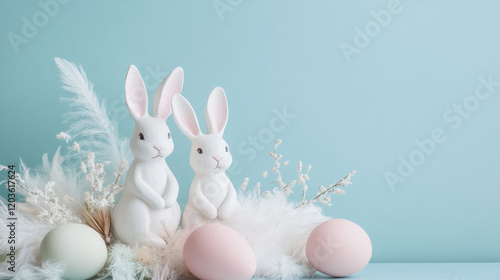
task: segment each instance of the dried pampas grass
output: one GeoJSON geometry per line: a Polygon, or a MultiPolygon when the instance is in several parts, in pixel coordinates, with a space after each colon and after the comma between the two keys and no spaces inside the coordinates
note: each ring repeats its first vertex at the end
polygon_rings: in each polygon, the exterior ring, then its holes
{"type": "Polygon", "coordinates": [[[105,242],[106,246],[110,247],[112,234],[111,229],[111,212],[110,208],[101,208],[93,211],[94,213],[90,211],[87,204],[84,204],[85,208],[82,212],[82,216],[85,224],[89,226],[93,229],[102,237],[105,242]]]}

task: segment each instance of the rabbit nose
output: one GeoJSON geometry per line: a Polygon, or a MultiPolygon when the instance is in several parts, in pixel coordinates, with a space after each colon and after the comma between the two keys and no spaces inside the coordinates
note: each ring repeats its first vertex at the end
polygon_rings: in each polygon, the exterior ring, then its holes
{"type": "Polygon", "coordinates": [[[220,155],[215,155],[211,157],[218,162],[219,160],[220,162],[220,159],[224,156],[220,155]]]}
{"type": "Polygon", "coordinates": [[[161,145],[154,145],[154,148],[159,151],[163,149],[164,147],[161,145]]]}

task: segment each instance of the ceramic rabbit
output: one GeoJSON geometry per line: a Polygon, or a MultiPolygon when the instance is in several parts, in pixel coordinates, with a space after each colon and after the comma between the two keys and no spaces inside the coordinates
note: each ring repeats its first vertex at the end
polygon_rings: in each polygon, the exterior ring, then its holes
{"type": "Polygon", "coordinates": [[[163,81],[158,88],[154,96],[152,117],[148,113],[148,96],[143,80],[137,68],[132,65],[128,71],[125,83],[125,100],[130,113],[135,122],[135,127],[130,140],[130,147],[135,157],[127,172],[123,195],[117,204],[112,217],[112,226],[114,234],[121,242],[134,246],[146,244],[156,246],[166,246],[165,238],[172,236],[179,225],[181,213],[177,199],[179,188],[177,181],[166,163],[165,158],[172,153],[174,146],[166,120],[172,111],[171,102],[173,95],[181,92],[183,84],[183,70],[179,67],[175,68],[163,81]]]}
{"type": "Polygon", "coordinates": [[[236,192],[233,185],[225,173],[232,163],[232,158],[226,141],[222,138],[228,117],[228,109],[226,96],[224,91],[221,87],[217,87],[210,94],[206,108],[206,114],[208,134],[203,134],[200,129],[198,121],[193,108],[185,98],[179,94],[174,95],[172,102],[172,108],[175,121],[182,133],[190,139],[192,143],[190,155],[190,164],[195,173],[190,189],[189,198],[184,210],[181,224],[183,228],[191,228],[220,219],[226,219],[231,216],[234,209],[238,204],[236,192]]]}

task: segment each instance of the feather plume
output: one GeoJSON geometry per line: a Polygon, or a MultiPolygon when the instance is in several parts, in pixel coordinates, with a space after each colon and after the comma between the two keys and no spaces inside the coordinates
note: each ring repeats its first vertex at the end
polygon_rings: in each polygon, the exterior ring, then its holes
{"type": "Polygon", "coordinates": [[[309,264],[305,254],[305,245],[310,234],[317,225],[329,219],[321,214],[321,208],[309,204],[296,210],[294,205],[288,201],[286,195],[276,187],[272,196],[264,197],[253,194],[240,194],[238,199],[242,207],[235,210],[232,216],[223,223],[238,231],[250,244],[257,258],[257,270],[254,277],[281,279],[297,279],[303,277],[310,277],[315,273],[315,269],[309,264]]]}
{"type": "MultiPolygon", "coordinates": [[[[60,79],[63,84],[62,88],[75,94],[71,97],[61,99],[70,102],[71,111],[65,114],[65,122],[72,122],[67,132],[73,139],[79,143],[82,153],[87,154],[90,152],[94,152],[98,161],[109,161],[112,163],[107,167],[111,170],[116,170],[121,160],[126,160],[130,163],[130,152],[127,145],[128,139],[119,137],[116,122],[111,119],[108,115],[104,103],[100,102],[93,88],[92,84],[87,78],[86,74],[81,66],[79,67],[61,58],[56,57],[55,61],[60,73],[60,79]]],[[[78,153],[71,153],[71,157],[77,157],[78,153]]]]}

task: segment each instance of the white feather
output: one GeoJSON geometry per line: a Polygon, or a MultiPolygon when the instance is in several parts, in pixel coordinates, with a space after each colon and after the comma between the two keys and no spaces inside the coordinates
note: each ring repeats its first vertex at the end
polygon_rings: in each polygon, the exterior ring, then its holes
{"type": "MultiPolygon", "coordinates": [[[[33,279],[58,279],[62,271],[60,265],[47,263],[41,264],[39,250],[40,244],[45,234],[54,227],[38,221],[32,215],[22,213],[18,209],[17,213],[15,243],[16,253],[15,258],[16,260],[15,273],[8,271],[9,264],[5,262],[0,263],[0,279],[12,279],[16,280],[33,279]]],[[[4,198],[0,198],[0,253],[3,259],[10,250],[10,245],[7,241],[10,234],[10,230],[7,226],[9,222],[6,202],[4,198]]]]}
{"type": "MultiPolygon", "coordinates": [[[[70,106],[71,110],[65,115],[65,122],[72,122],[67,133],[76,141],[80,144],[82,153],[87,154],[91,151],[96,154],[96,160],[101,162],[109,161],[112,163],[107,167],[111,170],[117,170],[121,160],[126,160],[130,163],[130,152],[128,146],[128,139],[119,137],[115,120],[111,120],[107,113],[104,103],[100,102],[94,90],[91,82],[87,79],[86,74],[81,66],[79,67],[61,58],[56,57],[55,61],[59,70],[63,89],[68,91],[74,93],[74,96],[62,99],[70,102],[70,106]]],[[[73,152],[71,156],[77,156],[73,152]]]]}
{"type": "MultiPolygon", "coordinates": [[[[70,207],[75,215],[79,216],[83,208],[83,192],[88,188],[78,175],[78,171],[71,167],[62,165],[66,159],[60,153],[60,146],[50,161],[47,153],[42,156],[42,165],[37,168],[35,172],[32,172],[21,159],[21,176],[25,183],[25,187],[29,189],[36,189],[43,190],[48,181],[53,181],[55,184],[53,188],[60,202],[70,207]],[[72,202],[65,201],[63,197],[67,195],[72,198],[72,202]]],[[[45,210],[50,211],[50,209],[45,210]]]]}
{"type": "Polygon", "coordinates": [[[190,232],[186,230],[178,230],[165,247],[160,247],[156,248],[145,246],[135,249],[127,245],[119,243],[112,245],[107,263],[102,275],[103,278],[108,277],[115,279],[137,279],[141,280],[146,279],[161,280],[192,279],[193,277],[184,263],[182,251],[185,242],[190,232]]]}
{"type": "Polygon", "coordinates": [[[305,245],[309,235],[316,226],[330,218],[321,215],[321,208],[314,206],[307,206],[296,210],[294,204],[290,203],[282,192],[276,189],[271,197],[266,198],[252,194],[248,195],[240,194],[238,199],[242,207],[236,210],[230,218],[223,223],[236,230],[245,237],[253,249],[257,259],[257,269],[255,277],[286,279],[296,279],[307,276],[312,276],[315,271],[308,261],[305,254],[305,245]]]}
{"type": "Polygon", "coordinates": [[[127,245],[118,242],[113,244],[108,252],[108,259],[104,269],[100,274],[100,279],[109,279],[110,276],[114,279],[121,279],[126,280],[141,279],[150,278],[151,272],[149,268],[138,261],[138,254],[134,249],[127,245]]]}

